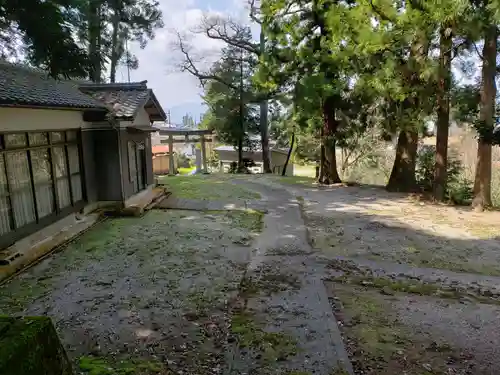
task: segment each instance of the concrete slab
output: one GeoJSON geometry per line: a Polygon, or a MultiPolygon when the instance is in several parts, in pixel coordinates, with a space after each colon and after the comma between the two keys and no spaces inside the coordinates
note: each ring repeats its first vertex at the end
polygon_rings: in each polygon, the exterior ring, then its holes
{"type": "Polygon", "coordinates": [[[72,214],[50,225],[31,235],[24,238],[1,252],[2,258],[4,264],[0,265],[0,283],[4,281],[19,271],[42,258],[53,251],[57,247],[65,243],[79,234],[88,229],[100,219],[101,215],[97,213],[93,213],[88,215],[72,214]]]}
{"type": "Polygon", "coordinates": [[[163,187],[151,187],[128,199],[125,203],[125,207],[119,209],[106,212],[106,214],[114,216],[140,216],[144,214],[144,212],[150,209],[155,206],[167,197],[167,193],[163,187]]]}
{"type": "Polygon", "coordinates": [[[266,207],[262,202],[255,200],[216,200],[194,199],[178,198],[174,196],[170,196],[157,204],[156,208],[189,210],[200,211],[233,211],[253,209],[264,212],[266,211],[266,207]]]}

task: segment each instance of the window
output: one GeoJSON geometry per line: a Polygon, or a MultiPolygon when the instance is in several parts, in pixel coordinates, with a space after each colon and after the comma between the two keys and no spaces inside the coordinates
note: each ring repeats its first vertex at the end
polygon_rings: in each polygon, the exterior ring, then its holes
{"type": "Polygon", "coordinates": [[[17,152],[5,153],[6,161],[8,184],[11,202],[11,208],[13,212],[15,225],[15,229],[21,228],[25,225],[35,221],[36,217],[34,204],[33,193],[31,186],[30,167],[28,159],[28,153],[25,151],[15,151],[17,152]]]}
{"type": "Polygon", "coordinates": [[[12,226],[11,221],[11,217],[10,198],[8,195],[7,183],[7,179],[5,171],[5,159],[3,154],[0,154],[0,236],[4,234],[9,232],[12,226]]]}
{"type": "Polygon", "coordinates": [[[135,183],[137,178],[137,151],[135,142],[129,141],[128,142],[128,150],[129,172],[129,181],[133,183],[135,183]]]}
{"type": "Polygon", "coordinates": [[[0,237],[14,233],[19,229],[38,223],[43,219],[57,214],[70,208],[83,200],[82,179],[80,169],[80,153],[79,134],[76,130],[69,131],[21,133],[0,134],[0,237]]]}

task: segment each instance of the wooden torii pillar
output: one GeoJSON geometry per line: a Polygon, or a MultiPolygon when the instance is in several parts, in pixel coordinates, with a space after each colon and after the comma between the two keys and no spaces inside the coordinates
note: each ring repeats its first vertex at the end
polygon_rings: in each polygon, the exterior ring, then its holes
{"type": "Polygon", "coordinates": [[[160,130],[160,135],[165,135],[169,138],[166,140],[160,140],[162,144],[168,143],[169,147],[169,175],[175,175],[175,171],[174,144],[177,143],[196,143],[200,142],[201,148],[201,152],[200,169],[202,173],[208,173],[208,165],[206,145],[207,142],[212,142],[212,138],[207,139],[206,136],[211,136],[213,131],[207,130],[195,129],[191,130],[181,129],[169,129],[164,131],[160,130]],[[184,139],[174,139],[174,136],[184,136],[184,139]]]}
{"type": "Polygon", "coordinates": [[[174,151],[174,142],[173,135],[171,134],[169,134],[168,142],[169,148],[169,175],[173,176],[174,174],[175,176],[175,170],[174,151]]]}
{"type": "Polygon", "coordinates": [[[202,172],[206,174],[207,172],[208,174],[207,163],[206,152],[206,148],[205,135],[203,134],[201,134],[201,150],[202,172]]]}

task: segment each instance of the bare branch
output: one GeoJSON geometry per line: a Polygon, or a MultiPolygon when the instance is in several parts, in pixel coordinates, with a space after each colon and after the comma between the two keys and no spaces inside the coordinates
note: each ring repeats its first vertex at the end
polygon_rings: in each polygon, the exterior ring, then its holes
{"type": "Polygon", "coordinates": [[[177,37],[177,49],[181,52],[183,56],[183,60],[180,65],[180,70],[183,72],[187,72],[196,77],[200,82],[202,86],[211,81],[216,81],[232,89],[237,90],[238,88],[231,83],[226,81],[220,77],[214,74],[208,72],[204,72],[200,71],[195,62],[190,52],[190,48],[180,33],[176,31],[177,37]]]}
{"type": "MultiPolygon", "coordinates": [[[[219,75],[215,74],[213,70],[210,69],[206,70],[202,70],[200,66],[202,62],[195,59],[191,52],[191,47],[185,39],[179,32],[175,32],[177,36],[177,41],[174,47],[182,54],[182,60],[178,67],[181,72],[187,72],[198,79],[202,87],[211,82],[217,82],[233,90],[238,91],[241,89],[238,85],[228,81],[219,75]]],[[[258,103],[273,98],[281,92],[277,90],[270,92],[263,93],[257,92],[244,92],[244,101],[247,103],[258,103]]],[[[237,61],[246,61],[246,57],[240,56],[237,61]]]]}
{"type": "Polygon", "coordinates": [[[230,19],[225,19],[219,16],[205,17],[202,20],[200,27],[202,29],[197,31],[204,33],[208,38],[222,41],[227,44],[244,50],[250,53],[258,55],[260,54],[259,45],[251,41],[251,39],[246,40],[243,37],[246,31],[246,27],[230,19]]]}
{"type": "Polygon", "coordinates": [[[472,42],[472,44],[474,47],[477,53],[481,60],[484,60],[483,56],[479,50],[475,42],[472,42]]]}
{"type": "Polygon", "coordinates": [[[262,21],[258,16],[259,12],[259,8],[261,8],[256,5],[256,0],[248,0],[249,10],[250,8],[250,13],[249,15],[251,20],[258,24],[262,25],[262,21]]]}

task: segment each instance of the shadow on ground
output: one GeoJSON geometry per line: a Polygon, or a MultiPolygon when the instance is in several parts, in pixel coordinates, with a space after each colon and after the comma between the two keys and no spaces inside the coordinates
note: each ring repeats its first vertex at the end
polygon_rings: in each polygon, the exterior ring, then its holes
{"type": "Polygon", "coordinates": [[[325,278],[332,306],[340,322],[355,369],[364,374],[469,374],[500,374],[500,365],[496,359],[500,354],[500,329],[497,324],[500,310],[500,236],[492,236],[495,230],[480,234],[491,238],[480,238],[470,227],[485,224],[485,217],[496,217],[487,212],[478,222],[471,222],[476,214],[466,210],[411,203],[401,195],[394,195],[374,188],[343,187],[329,190],[304,189],[304,216],[312,245],[329,269],[330,275],[325,278]]]}

